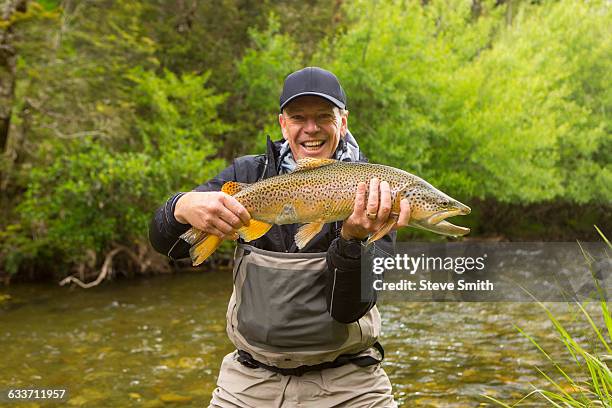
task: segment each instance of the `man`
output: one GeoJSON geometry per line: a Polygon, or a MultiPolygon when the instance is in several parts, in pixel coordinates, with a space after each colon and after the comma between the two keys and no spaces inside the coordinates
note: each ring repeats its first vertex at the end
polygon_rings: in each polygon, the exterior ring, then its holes
{"type": "MultiPolygon", "coordinates": [[[[300,251],[293,240],[298,225],[275,225],[263,237],[248,243],[239,241],[234,262],[234,288],[227,312],[227,333],[237,350],[224,358],[210,407],[328,407],[337,406],[360,407],[395,407],[389,380],[380,365],[383,355],[382,346],[376,341],[380,330],[380,316],[375,305],[376,294],[368,283],[372,270],[361,272],[361,243],[384,224],[392,210],[389,183],[373,179],[358,186],[353,213],[343,222],[329,223],[300,251]]],[[[267,154],[239,157],[216,177],[191,192],[175,194],[157,212],[150,226],[150,240],[157,250],[175,258],[188,256],[188,244],[177,238],[191,226],[226,239],[237,239],[236,230],[249,223],[250,215],[236,199],[219,191],[226,181],[250,183],[294,170],[297,160],[304,158],[333,158],[345,161],[365,161],[357,143],[347,128],[346,95],[335,75],[318,67],[308,67],[293,73],[286,78],[280,100],[279,121],[284,140],[273,144],[268,137],[267,154]]],[[[397,227],[407,225],[410,215],[409,203],[403,199],[397,227]]],[[[375,243],[381,249],[389,251],[394,239],[394,232],[375,243]]]]}

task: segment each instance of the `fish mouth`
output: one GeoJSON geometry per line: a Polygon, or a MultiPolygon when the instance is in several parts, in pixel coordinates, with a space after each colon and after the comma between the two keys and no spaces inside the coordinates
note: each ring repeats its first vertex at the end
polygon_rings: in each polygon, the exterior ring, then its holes
{"type": "Polygon", "coordinates": [[[439,211],[427,218],[425,222],[428,224],[437,224],[442,221],[448,218],[459,215],[467,215],[471,213],[471,208],[460,203],[455,204],[455,208],[439,211]]]}
{"type": "Polygon", "coordinates": [[[435,213],[429,217],[421,220],[411,220],[410,225],[422,229],[443,235],[452,236],[464,236],[470,232],[470,228],[455,225],[445,220],[456,215],[466,215],[472,212],[470,208],[458,202],[456,208],[448,210],[443,210],[435,213]]]}

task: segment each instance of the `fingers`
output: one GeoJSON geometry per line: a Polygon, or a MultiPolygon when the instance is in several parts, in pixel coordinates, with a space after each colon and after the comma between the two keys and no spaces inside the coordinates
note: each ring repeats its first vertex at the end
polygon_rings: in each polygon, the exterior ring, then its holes
{"type": "Polygon", "coordinates": [[[366,208],[367,214],[377,214],[379,206],[379,186],[380,184],[378,178],[374,178],[370,180],[368,194],[367,204],[366,208]]]}
{"type": "Polygon", "coordinates": [[[340,234],[342,238],[346,240],[351,239],[362,239],[368,235],[367,231],[365,231],[361,225],[364,221],[365,215],[366,202],[367,186],[365,182],[358,182],[352,214],[344,221],[340,234]]]}
{"type": "Polygon", "coordinates": [[[389,183],[385,181],[380,182],[378,178],[374,178],[369,181],[369,185],[361,181],[357,187],[353,212],[344,222],[341,232],[342,238],[357,238],[361,239],[378,231],[389,218],[392,208],[393,202],[389,183]],[[366,192],[366,185],[368,188],[366,192]]]}
{"type": "Polygon", "coordinates": [[[364,212],[365,208],[366,198],[365,200],[367,190],[366,183],[362,182],[359,182],[357,187],[356,198],[355,196],[354,210],[353,208],[354,213],[359,213],[364,212]]]}
{"type": "Polygon", "coordinates": [[[232,228],[226,223],[219,222],[214,225],[209,225],[205,231],[209,234],[214,235],[220,238],[230,240],[236,240],[240,237],[236,230],[232,228]]]}
{"type": "Polygon", "coordinates": [[[176,204],[175,213],[175,218],[180,222],[187,223],[200,230],[208,234],[215,235],[224,239],[236,239],[236,231],[245,225],[249,225],[250,215],[243,205],[238,202],[235,198],[222,192],[191,192],[182,196],[176,204]]]}
{"type": "Polygon", "coordinates": [[[222,207],[218,209],[217,215],[219,219],[225,223],[230,225],[232,229],[236,229],[242,228],[243,224],[240,218],[227,208],[226,207],[222,207]]]}
{"type": "Polygon", "coordinates": [[[397,223],[395,227],[397,228],[406,226],[409,224],[410,220],[411,211],[410,204],[408,199],[405,198],[400,201],[400,212],[397,223]]]}
{"type": "Polygon", "coordinates": [[[215,220],[214,224],[209,227],[211,229],[216,229],[216,230],[221,233],[219,235],[213,233],[213,235],[218,235],[216,236],[222,237],[231,235],[235,233],[235,229],[233,226],[221,219],[216,219],[218,220],[215,220]]]}
{"type": "Polygon", "coordinates": [[[208,227],[207,225],[205,232],[211,235],[214,235],[218,237],[222,238],[226,235],[214,226],[210,225],[208,227]]]}
{"type": "Polygon", "coordinates": [[[238,202],[234,197],[227,195],[224,200],[225,206],[237,217],[238,217],[242,225],[236,227],[237,229],[244,225],[245,226],[249,226],[249,222],[251,218],[250,215],[243,205],[238,202]]]}
{"type": "Polygon", "coordinates": [[[378,219],[383,222],[387,220],[391,211],[392,206],[391,193],[389,183],[383,180],[380,184],[380,202],[378,210],[378,219]]]}
{"type": "MultiPolygon", "coordinates": [[[[391,189],[389,184],[386,180],[381,182],[376,178],[370,179],[365,215],[371,221],[370,224],[380,223],[386,221],[391,213],[392,205],[391,189]],[[368,217],[368,214],[373,214],[377,217],[368,217]]],[[[363,211],[363,200],[365,200],[365,191],[361,189],[365,188],[365,183],[359,183],[354,208],[354,212],[363,211]]]]}
{"type": "Polygon", "coordinates": [[[248,226],[250,221],[250,215],[246,209],[234,197],[227,195],[223,195],[221,201],[220,199],[222,205],[218,207],[215,216],[212,220],[212,226],[221,234],[217,236],[227,239],[234,240],[238,239],[237,230],[246,225],[248,226]]]}
{"type": "Polygon", "coordinates": [[[234,240],[238,239],[237,230],[245,226],[249,226],[250,215],[240,203],[231,196],[226,196],[223,202],[224,206],[218,209],[217,216],[214,220],[214,227],[222,233],[222,238],[234,240]]]}

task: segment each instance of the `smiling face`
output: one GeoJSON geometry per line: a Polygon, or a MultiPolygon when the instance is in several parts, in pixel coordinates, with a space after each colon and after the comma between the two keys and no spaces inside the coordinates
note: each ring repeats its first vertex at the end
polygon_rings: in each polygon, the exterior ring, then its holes
{"type": "Polygon", "coordinates": [[[320,97],[307,95],[297,98],[287,105],[279,116],[279,121],[284,139],[288,141],[295,160],[308,157],[315,158],[331,158],[337,147],[340,139],[347,131],[347,115],[342,115],[337,107],[320,97]]]}

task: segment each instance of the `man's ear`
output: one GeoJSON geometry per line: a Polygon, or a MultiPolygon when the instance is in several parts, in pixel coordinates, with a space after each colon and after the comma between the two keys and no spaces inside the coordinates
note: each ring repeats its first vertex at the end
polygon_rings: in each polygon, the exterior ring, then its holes
{"type": "Polygon", "coordinates": [[[348,116],[349,112],[345,110],[345,114],[341,115],[341,125],[340,127],[341,135],[345,135],[348,129],[348,116]]]}
{"type": "Polygon", "coordinates": [[[286,124],[285,119],[282,113],[280,114],[279,115],[279,122],[281,129],[282,134],[284,139],[287,140],[286,129],[286,124]]]}

